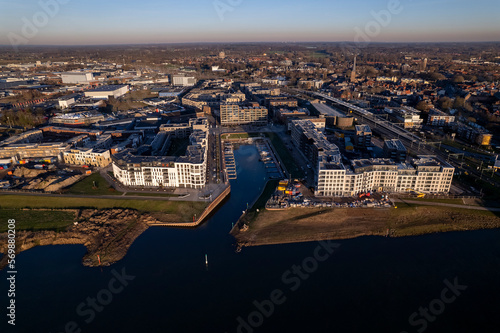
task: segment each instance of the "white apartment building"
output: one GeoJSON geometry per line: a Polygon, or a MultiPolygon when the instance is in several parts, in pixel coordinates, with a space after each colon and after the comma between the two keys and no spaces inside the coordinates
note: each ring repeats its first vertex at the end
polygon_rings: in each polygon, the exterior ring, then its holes
{"type": "Polygon", "coordinates": [[[339,164],[320,163],[316,192],[317,196],[351,196],[368,191],[403,192],[412,190],[427,193],[448,193],[450,189],[455,169],[447,163],[437,161],[434,156],[420,156],[409,165],[404,163],[399,164],[389,159],[352,160],[349,167],[339,164]]]}
{"type": "Polygon", "coordinates": [[[247,124],[263,125],[267,124],[268,120],[268,109],[264,107],[242,107],[237,104],[224,104],[220,106],[220,116],[221,124],[225,126],[247,124]]]}
{"type": "Polygon", "coordinates": [[[188,146],[186,156],[179,157],[169,156],[136,156],[128,149],[112,156],[114,177],[123,184],[127,186],[168,187],[173,188],[180,187],[202,189],[206,183],[206,177],[208,146],[208,121],[205,119],[198,119],[195,121],[191,121],[192,131],[191,135],[189,136],[190,146],[188,146]]]}
{"type": "Polygon", "coordinates": [[[204,187],[206,182],[206,161],[196,163],[192,161],[178,162],[158,157],[135,157],[135,158],[123,160],[126,165],[122,165],[118,162],[113,162],[113,170],[115,177],[123,184],[128,186],[165,187],[182,187],[199,189],[204,187]]]}

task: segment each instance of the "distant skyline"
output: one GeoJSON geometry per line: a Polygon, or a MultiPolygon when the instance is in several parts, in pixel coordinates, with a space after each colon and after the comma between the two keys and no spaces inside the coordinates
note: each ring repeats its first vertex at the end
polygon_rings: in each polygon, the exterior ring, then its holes
{"type": "Polygon", "coordinates": [[[87,45],[120,44],[184,43],[203,42],[316,42],[357,41],[380,42],[467,42],[500,41],[500,2],[496,0],[465,1],[461,0],[391,0],[387,1],[375,0],[334,1],[316,0],[305,1],[289,0],[266,1],[262,0],[232,0],[138,1],[124,0],[120,2],[61,0],[28,0],[21,2],[0,0],[0,44],[37,45],[87,45]]]}

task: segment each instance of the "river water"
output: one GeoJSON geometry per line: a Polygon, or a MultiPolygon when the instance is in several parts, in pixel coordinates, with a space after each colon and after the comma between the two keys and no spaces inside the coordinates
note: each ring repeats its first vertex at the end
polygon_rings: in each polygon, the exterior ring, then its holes
{"type": "MultiPolygon", "coordinates": [[[[326,243],[308,243],[244,248],[240,254],[235,252],[235,241],[228,233],[245,208],[258,196],[265,184],[266,172],[254,146],[241,146],[235,153],[239,178],[232,182],[232,193],[228,202],[204,225],[194,230],[151,228],[138,238],[122,261],[110,267],[88,268],[82,266],[81,260],[86,251],[83,246],[60,246],[38,247],[19,255],[17,260],[16,327],[7,325],[7,317],[3,315],[0,324],[0,332],[222,332],[500,332],[500,230],[460,232],[394,239],[369,237],[326,243]],[[209,255],[207,268],[204,255],[209,255]]],[[[1,308],[7,308],[7,275],[4,270],[0,275],[1,308]]]]}

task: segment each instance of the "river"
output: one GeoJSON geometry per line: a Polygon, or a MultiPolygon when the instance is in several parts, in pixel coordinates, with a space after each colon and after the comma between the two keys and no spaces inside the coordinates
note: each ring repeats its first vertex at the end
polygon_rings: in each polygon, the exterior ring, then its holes
{"type": "MultiPolygon", "coordinates": [[[[0,332],[93,332],[316,332],[500,332],[500,230],[460,232],[394,239],[369,237],[325,243],[308,243],[244,248],[240,254],[235,252],[235,241],[228,233],[247,205],[257,197],[265,184],[266,172],[254,146],[241,146],[235,153],[239,178],[232,182],[232,193],[228,202],[204,225],[194,230],[151,228],[137,239],[124,259],[111,267],[87,268],[80,263],[86,251],[83,246],[56,246],[38,247],[20,254],[17,259],[16,310],[16,327],[8,325],[4,314],[0,324],[0,332]],[[208,267],[204,262],[208,254],[208,267]]],[[[7,273],[3,270],[0,274],[1,307],[7,308],[7,273]]]]}

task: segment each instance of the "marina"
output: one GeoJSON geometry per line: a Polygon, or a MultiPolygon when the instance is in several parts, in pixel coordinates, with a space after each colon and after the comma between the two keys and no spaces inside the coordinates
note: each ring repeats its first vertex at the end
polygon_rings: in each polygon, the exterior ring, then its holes
{"type": "Polygon", "coordinates": [[[260,161],[264,163],[268,177],[271,179],[279,179],[284,178],[284,174],[281,168],[280,163],[277,159],[272,150],[268,141],[264,139],[258,139],[255,144],[259,152],[260,157],[260,161]]]}
{"type": "Polygon", "coordinates": [[[224,164],[228,179],[233,180],[237,179],[236,163],[235,160],[233,146],[231,143],[225,143],[224,146],[224,164]]]}

